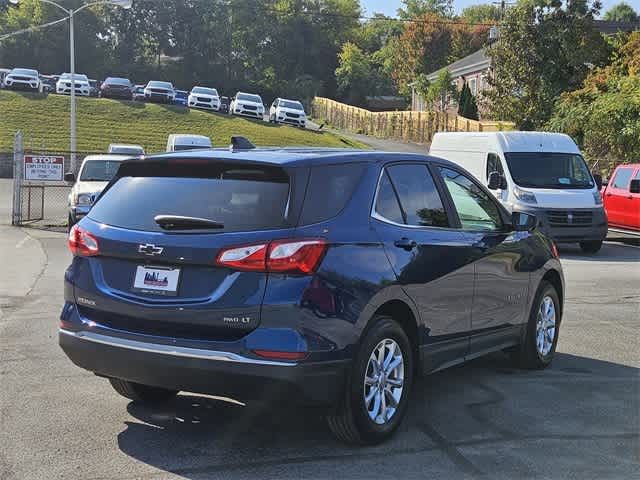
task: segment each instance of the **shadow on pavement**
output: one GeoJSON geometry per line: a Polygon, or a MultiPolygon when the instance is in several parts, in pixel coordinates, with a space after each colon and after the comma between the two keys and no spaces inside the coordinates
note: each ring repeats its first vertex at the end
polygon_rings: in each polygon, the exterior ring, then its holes
{"type": "MultiPolygon", "coordinates": [[[[400,479],[404,468],[409,468],[406,458],[395,468],[393,456],[414,455],[417,462],[428,453],[441,457],[463,474],[473,476],[490,473],[503,474],[501,463],[510,459],[488,458],[488,465],[477,465],[462,453],[487,448],[499,458],[501,448],[515,444],[541,441],[584,442],[618,442],[618,448],[631,458],[638,441],[638,390],[640,369],[594,359],[559,353],[552,367],[544,371],[523,371],[511,367],[505,355],[497,354],[418,380],[414,385],[409,413],[394,438],[382,445],[370,447],[351,447],[339,443],[330,435],[320,412],[265,405],[252,405],[244,407],[208,397],[182,394],[170,403],[152,409],[129,403],[127,410],[133,418],[118,436],[118,445],[122,452],[153,467],[189,478],[208,478],[207,473],[225,477],[225,472],[276,471],[281,473],[289,468],[317,468],[317,462],[337,462],[342,469],[346,462],[372,462],[383,454],[400,479]]],[[[537,475],[534,462],[527,466],[516,464],[522,474],[537,475]]],[[[576,451],[574,463],[588,452],[576,451]]],[[[384,468],[374,476],[385,476],[384,468]]],[[[324,474],[311,470],[321,478],[330,474],[324,474]]]]}

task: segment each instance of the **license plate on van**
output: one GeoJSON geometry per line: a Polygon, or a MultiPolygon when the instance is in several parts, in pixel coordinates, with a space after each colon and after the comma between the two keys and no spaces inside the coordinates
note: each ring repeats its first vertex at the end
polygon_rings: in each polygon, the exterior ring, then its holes
{"type": "Polygon", "coordinates": [[[137,292],[148,293],[167,296],[177,296],[178,283],[180,275],[180,268],[161,267],[137,266],[133,288],[132,290],[137,292]]]}

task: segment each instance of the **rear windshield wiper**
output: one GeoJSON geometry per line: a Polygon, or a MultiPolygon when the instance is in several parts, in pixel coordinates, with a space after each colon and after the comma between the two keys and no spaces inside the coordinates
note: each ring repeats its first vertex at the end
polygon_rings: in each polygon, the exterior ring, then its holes
{"type": "Polygon", "coordinates": [[[224,229],[224,223],[209,219],[195,217],[171,215],[158,215],[154,217],[154,221],[162,228],[168,230],[207,229],[224,229]]]}

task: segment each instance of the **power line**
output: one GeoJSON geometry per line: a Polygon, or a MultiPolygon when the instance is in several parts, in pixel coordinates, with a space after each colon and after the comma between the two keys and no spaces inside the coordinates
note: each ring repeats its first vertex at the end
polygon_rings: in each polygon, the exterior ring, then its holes
{"type": "Polygon", "coordinates": [[[11,37],[16,36],[20,34],[32,32],[51,26],[65,22],[69,19],[69,17],[65,17],[60,19],[43,24],[26,28],[5,34],[0,36],[0,41],[4,40],[11,37]]]}

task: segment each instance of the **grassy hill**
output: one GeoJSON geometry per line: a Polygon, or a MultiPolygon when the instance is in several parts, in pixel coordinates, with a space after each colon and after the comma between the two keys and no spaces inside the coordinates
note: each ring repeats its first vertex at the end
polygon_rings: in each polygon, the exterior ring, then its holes
{"type": "MultiPolygon", "coordinates": [[[[93,152],[106,151],[109,143],[130,143],[142,145],[147,152],[164,151],[168,135],[172,133],[187,133],[208,135],[216,146],[228,146],[231,135],[243,135],[255,144],[262,146],[314,146],[363,148],[363,144],[326,132],[317,132],[245,119],[221,114],[192,110],[183,107],[91,98],[77,98],[77,118],[78,152],[93,152]]],[[[64,151],[69,150],[69,98],[64,96],[21,93],[0,90],[0,152],[12,151],[13,137],[17,129],[24,133],[25,148],[31,148],[64,151]]]]}

